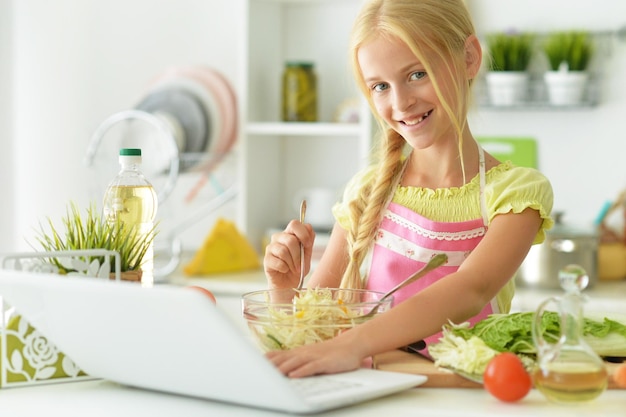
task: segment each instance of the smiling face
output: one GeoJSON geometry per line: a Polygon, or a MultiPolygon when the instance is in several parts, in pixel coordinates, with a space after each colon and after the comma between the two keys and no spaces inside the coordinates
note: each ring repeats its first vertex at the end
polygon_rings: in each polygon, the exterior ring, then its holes
{"type": "Polygon", "coordinates": [[[398,132],[414,149],[424,149],[444,138],[455,138],[456,136],[448,115],[445,111],[435,89],[432,78],[420,61],[406,44],[398,38],[392,37],[380,36],[360,46],[358,53],[358,61],[364,81],[367,86],[373,104],[380,117],[392,128],[398,132]]]}

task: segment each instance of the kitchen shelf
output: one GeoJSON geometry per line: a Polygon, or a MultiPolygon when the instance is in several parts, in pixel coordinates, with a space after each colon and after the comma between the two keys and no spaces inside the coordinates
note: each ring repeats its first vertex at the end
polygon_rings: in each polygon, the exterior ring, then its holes
{"type": "MultiPolygon", "coordinates": [[[[549,102],[547,88],[543,76],[549,69],[549,64],[545,55],[539,53],[534,57],[529,70],[530,75],[527,100],[518,104],[507,106],[500,106],[491,104],[488,97],[487,87],[485,79],[486,71],[476,81],[474,92],[477,104],[481,109],[497,111],[567,111],[588,110],[598,107],[601,103],[601,85],[604,79],[604,71],[606,71],[606,63],[611,54],[614,47],[613,40],[624,41],[626,37],[626,26],[614,31],[590,31],[595,43],[593,57],[588,68],[589,78],[582,102],[575,105],[554,105],[549,102]]],[[[549,32],[531,32],[541,38],[547,36],[549,32]]]]}
{"type": "Polygon", "coordinates": [[[576,105],[555,105],[542,101],[527,101],[515,105],[507,106],[499,106],[488,103],[481,103],[480,107],[485,110],[504,111],[570,111],[585,110],[597,107],[599,102],[595,101],[586,101],[576,105]]]}
{"type": "Polygon", "coordinates": [[[244,42],[241,59],[243,70],[239,81],[240,98],[240,193],[238,197],[239,225],[253,245],[260,250],[267,229],[281,228],[297,215],[293,200],[303,189],[325,188],[339,193],[351,177],[367,164],[372,142],[373,120],[367,103],[361,98],[349,68],[349,34],[354,18],[362,4],[362,0],[245,0],[244,17],[241,29],[244,42]],[[286,61],[308,61],[313,63],[317,78],[318,122],[281,122],[282,75],[286,61]],[[342,109],[348,109],[356,122],[335,122],[342,109]]]}
{"type": "Polygon", "coordinates": [[[522,102],[509,106],[495,105],[490,102],[487,93],[487,86],[482,78],[476,86],[475,91],[476,102],[481,109],[506,112],[507,111],[569,111],[586,110],[594,108],[598,106],[600,102],[598,88],[599,80],[599,76],[592,76],[589,81],[585,95],[580,103],[575,105],[557,105],[551,104],[548,100],[546,88],[540,74],[532,77],[530,81],[528,94],[529,98],[522,102]]]}

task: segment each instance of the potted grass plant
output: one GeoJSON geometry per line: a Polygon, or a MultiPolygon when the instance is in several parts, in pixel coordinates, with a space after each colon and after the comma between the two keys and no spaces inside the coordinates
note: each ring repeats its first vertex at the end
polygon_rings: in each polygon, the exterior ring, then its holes
{"type": "Polygon", "coordinates": [[[583,100],[589,77],[588,69],[594,50],[591,34],[586,31],[560,31],[549,33],[541,46],[548,60],[550,70],[545,72],[544,77],[550,103],[554,105],[577,105],[583,100]]]}
{"type": "Polygon", "coordinates": [[[528,67],[534,54],[535,35],[531,33],[519,33],[497,32],[486,35],[486,43],[488,55],[488,70],[486,78],[488,93],[491,104],[498,106],[508,106],[521,103],[527,98],[529,79],[528,67]]]}
{"type": "MultiPolygon", "coordinates": [[[[120,272],[123,280],[132,281],[141,281],[142,272],[141,267],[145,257],[156,235],[156,225],[146,233],[139,233],[138,229],[126,227],[122,222],[107,222],[104,217],[96,210],[95,205],[91,205],[83,216],[75,203],[70,203],[66,212],[66,216],[62,218],[62,227],[55,226],[51,219],[47,218],[47,227],[41,224],[35,238],[41,248],[46,252],[76,251],[90,249],[104,249],[117,252],[120,256],[121,264],[120,272]]],[[[81,269],[80,265],[97,265],[112,264],[111,260],[107,260],[102,256],[91,256],[76,262],[69,262],[63,258],[53,257],[46,260],[61,274],[73,273],[86,275],[86,271],[81,269]]]]}

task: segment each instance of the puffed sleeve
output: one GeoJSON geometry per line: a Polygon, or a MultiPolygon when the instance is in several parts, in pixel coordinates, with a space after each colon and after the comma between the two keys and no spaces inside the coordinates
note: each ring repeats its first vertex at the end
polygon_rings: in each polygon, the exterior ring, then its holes
{"type": "Polygon", "coordinates": [[[515,167],[503,173],[497,181],[488,182],[486,190],[486,201],[488,208],[490,222],[497,215],[511,212],[519,213],[530,207],[538,211],[543,221],[533,243],[542,243],[545,239],[545,231],[551,228],[554,223],[550,215],[553,207],[553,189],[548,179],[536,169],[521,167],[515,167]]]}

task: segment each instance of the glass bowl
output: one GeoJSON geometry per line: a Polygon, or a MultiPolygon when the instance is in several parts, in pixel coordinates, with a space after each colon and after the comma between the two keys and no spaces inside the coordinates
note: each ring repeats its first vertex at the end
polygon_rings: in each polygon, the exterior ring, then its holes
{"type": "Polygon", "coordinates": [[[378,303],[385,293],[375,291],[332,288],[321,288],[319,289],[272,289],[250,292],[242,295],[242,305],[243,315],[254,338],[263,351],[284,350],[333,338],[340,333],[389,310],[392,306],[393,296],[384,300],[373,315],[364,318],[378,303]]]}

